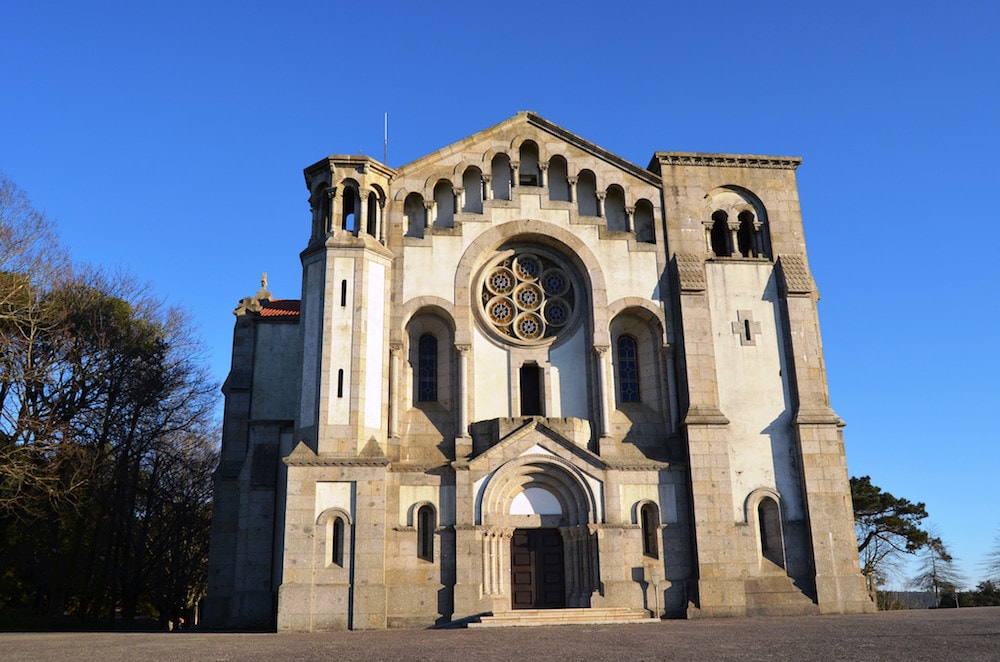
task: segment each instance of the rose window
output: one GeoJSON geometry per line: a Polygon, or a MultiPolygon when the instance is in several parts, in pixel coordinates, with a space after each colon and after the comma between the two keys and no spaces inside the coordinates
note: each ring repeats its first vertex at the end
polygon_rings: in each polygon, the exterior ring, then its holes
{"type": "Polygon", "coordinates": [[[487,271],[481,290],[481,303],[491,326],[502,335],[513,340],[530,343],[554,336],[571,318],[575,300],[571,278],[564,267],[549,257],[532,253],[520,252],[510,255],[487,271]]]}

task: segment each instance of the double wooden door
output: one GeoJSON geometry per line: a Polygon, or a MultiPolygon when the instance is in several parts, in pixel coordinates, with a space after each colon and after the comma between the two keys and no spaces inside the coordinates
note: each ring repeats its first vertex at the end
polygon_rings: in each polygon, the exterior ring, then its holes
{"type": "Polygon", "coordinates": [[[560,608],[565,606],[565,574],[562,537],[558,529],[516,529],[512,537],[511,550],[512,609],[560,608]]]}

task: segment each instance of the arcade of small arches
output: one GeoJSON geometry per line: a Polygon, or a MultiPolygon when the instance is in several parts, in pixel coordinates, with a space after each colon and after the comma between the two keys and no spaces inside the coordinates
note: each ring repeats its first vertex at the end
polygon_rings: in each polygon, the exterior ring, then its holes
{"type": "Polygon", "coordinates": [[[549,200],[574,204],[578,215],[605,219],[608,231],[632,232],[638,242],[655,243],[654,204],[646,198],[628,200],[624,186],[616,182],[602,183],[591,169],[574,170],[563,155],[540,156],[538,145],[532,140],[523,140],[516,151],[517,159],[504,152],[484,155],[483,168],[478,165],[466,165],[456,168],[453,176],[440,178],[424,192],[410,192],[404,196],[405,235],[412,237],[423,237],[428,227],[454,228],[456,213],[482,214],[487,202],[511,200],[514,191],[518,188],[547,189],[549,200]]]}
{"type": "Polygon", "coordinates": [[[387,198],[384,189],[372,183],[366,191],[356,180],[348,178],[340,182],[338,186],[330,186],[324,183],[317,184],[310,199],[310,204],[313,214],[313,228],[312,239],[315,240],[332,233],[345,231],[356,236],[362,233],[368,234],[380,242],[385,244],[385,215],[387,198]]]}
{"type": "Polygon", "coordinates": [[[711,215],[704,223],[707,249],[710,255],[719,258],[739,257],[768,259],[772,256],[766,224],[766,212],[761,202],[751,192],[739,189],[725,187],[709,195],[711,215]]]}

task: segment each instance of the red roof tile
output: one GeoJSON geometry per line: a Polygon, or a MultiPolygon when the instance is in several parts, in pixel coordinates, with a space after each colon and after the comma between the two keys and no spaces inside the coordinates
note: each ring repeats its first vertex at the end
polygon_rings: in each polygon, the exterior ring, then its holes
{"type": "Polygon", "coordinates": [[[262,308],[260,312],[260,317],[272,317],[276,318],[289,317],[298,317],[300,313],[300,300],[262,300],[261,303],[262,308]]]}

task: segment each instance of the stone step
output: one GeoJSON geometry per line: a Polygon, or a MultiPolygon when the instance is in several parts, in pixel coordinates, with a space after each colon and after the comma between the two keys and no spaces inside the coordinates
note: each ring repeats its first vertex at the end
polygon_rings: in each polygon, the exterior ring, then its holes
{"type": "Polygon", "coordinates": [[[785,616],[819,614],[818,606],[794,584],[790,577],[783,575],[770,576],[747,579],[746,586],[747,616],[785,616]]]}
{"type": "Polygon", "coordinates": [[[646,610],[617,607],[606,608],[529,609],[495,612],[490,616],[483,616],[479,622],[469,623],[469,627],[516,627],[576,624],[620,624],[656,622],[646,610]]]}

